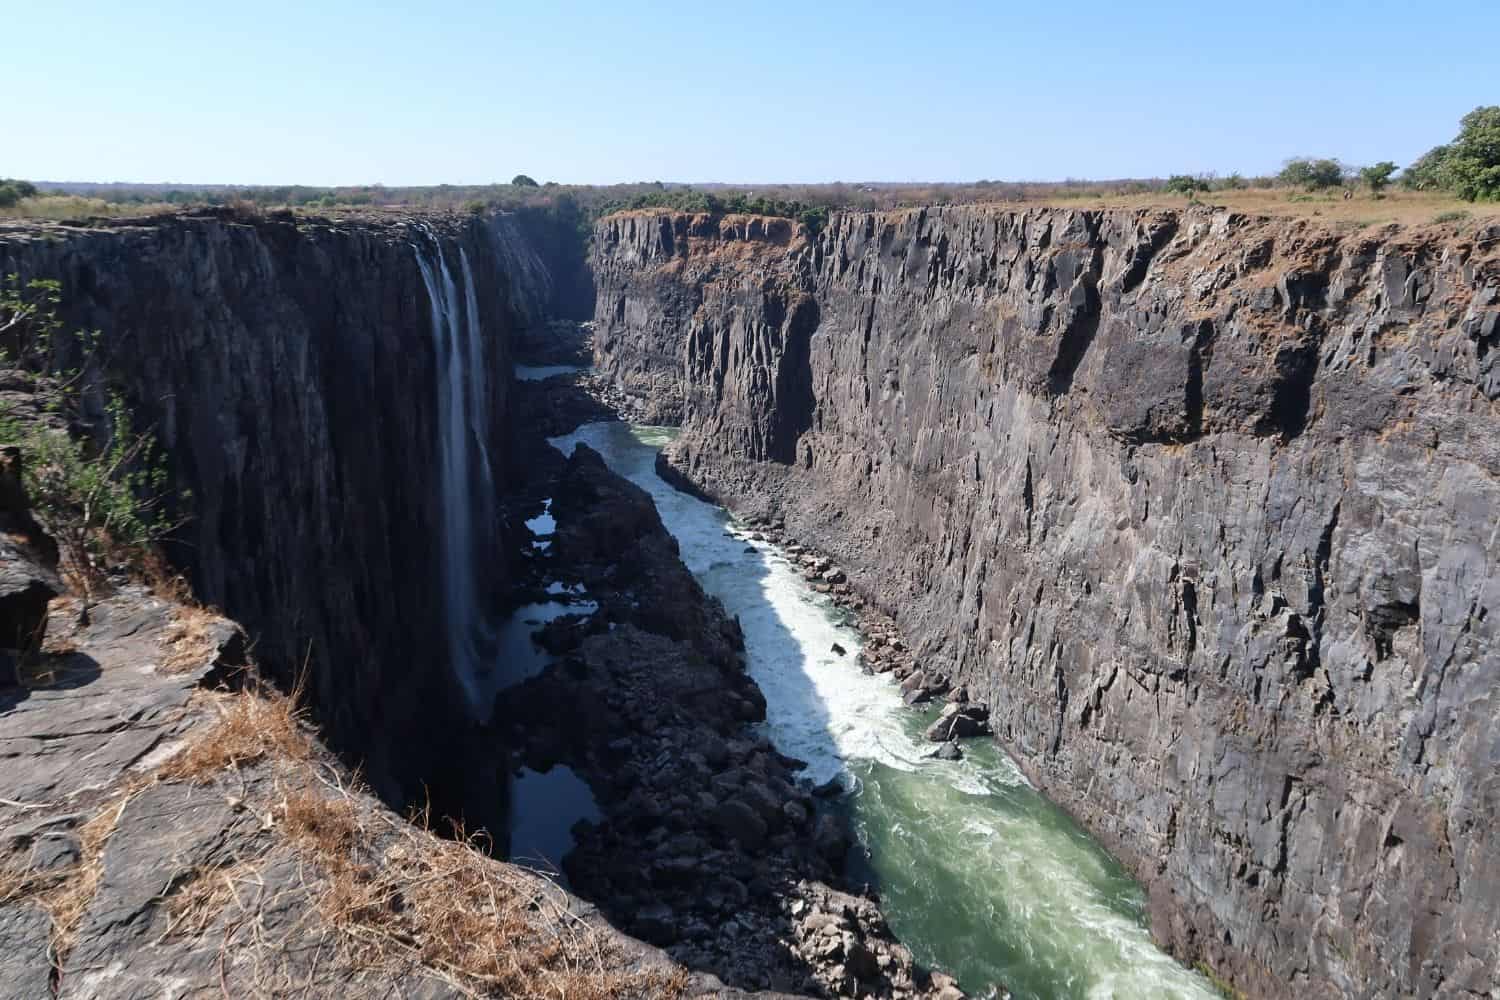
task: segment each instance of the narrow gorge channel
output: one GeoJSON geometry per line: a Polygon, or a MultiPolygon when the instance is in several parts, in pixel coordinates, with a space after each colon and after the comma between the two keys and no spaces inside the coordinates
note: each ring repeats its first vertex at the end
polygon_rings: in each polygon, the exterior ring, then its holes
{"type": "Polygon", "coordinates": [[[767,698],[766,729],[777,749],[808,764],[804,777],[817,784],[840,778],[850,789],[838,805],[848,810],[860,842],[852,875],[878,891],[892,928],[920,960],[953,972],[971,994],[990,997],[1001,983],[1019,1000],[1082,997],[1208,998],[1219,995],[1202,977],[1183,968],[1154,946],[1145,922],[1144,894],[1113,859],[1033,788],[1002,750],[986,741],[972,741],[962,762],[935,761],[921,733],[937,711],[916,712],[904,706],[892,680],[859,670],[860,635],[826,598],[813,592],[785,555],[721,509],[667,485],[655,471],[658,449],[675,435],[671,429],[610,422],[587,425],[551,442],[567,455],[581,441],[600,453],[611,469],[649,492],[689,569],[743,626],[749,671],[767,698]]]}
{"type": "MultiPolygon", "coordinates": [[[[116,567],[94,623],[53,603],[63,664],[105,666],[14,683],[0,717],[0,824],[0,848],[28,863],[43,827],[124,818],[115,840],[87,842],[77,940],[60,954],[37,892],[0,897],[0,941],[69,1000],[136,997],[168,973],[206,994],[254,995],[263,966],[233,905],[205,909],[201,933],[168,940],[179,919],[161,892],[254,857],[314,924],[340,877],[406,872],[441,857],[464,886],[511,886],[529,915],[505,926],[523,942],[542,895],[609,960],[582,996],[842,996],[913,1000],[1009,995],[1030,1000],[1500,996],[1500,882],[1493,873],[1500,799],[1500,574],[1500,228],[1490,223],[1351,231],[1207,208],[1098,211],[970,205],[835,214],[812,230],[791,218],[646,210],[605,215],[587,232],[501,211],[250,215],[228,208],[94,224],[0,223],[0,276],[57,283],[62,328],[99,331],[81,358],[70,434],[108,435],[118,405],[154,434],[185,516],[155,555],[181,576],[164,596],[116,567]],[[280,705],[281,739],[197,772],[162,770],[186,746],[213,744],[231,706],[280,705]],[[285,780],[358,827],[294,826],[285,780]],[[211,638],[189,672],[172,674],[167,653],[194,619],[211,638]],[[935,742],[961,717],[970,727],[959,747],[935,742]],[[166,638],[136,639],[137,616],[166,638]]],[[[470,966],[457,993],[429,987],[450,971],[383,965],[378,989],[432,997],[538,995],[470,966]]],[[[334,982],[317,996],[374,996],[364,968],[323,966],[319,945],[288,961],[334,982]]],[[[469,892],[460,943],[500,936],[484,890],[469,892]]],[[[400,906],[371,908],[399,943],[433,931],[400,906]]],[[[6,382],[14,414],[43,413],[30,375],[6,382]]],[[[346,911],[319,931],[346,945],[371,929],[346,911]]]]}

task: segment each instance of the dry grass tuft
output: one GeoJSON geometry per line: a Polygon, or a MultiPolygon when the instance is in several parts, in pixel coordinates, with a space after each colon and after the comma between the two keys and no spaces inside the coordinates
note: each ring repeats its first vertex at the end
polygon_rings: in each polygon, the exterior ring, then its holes
{"type": "Polygon", "coordinates": [[[315,791],[306,790],[286,796],[280,807],[280,830],[287,838],[322,859],[349,856],[361,842],[361,828],[358,811],[346,796],[322,796],[315,791]]]}
{"type": "Polygon", "coordinates": [[[162,941],[178,937],[192,939],[201,937],[221,914],[240,897],[237,883],[253,880],[255,867],[245,860],[222,866],[200,866],[191,872],[168,898],[166,906],[168,924],[157,940],[162,941]]]}
{"type": "Polygon", "coordinates": [[[95,894],[103,867],[102,861],[104,850],[127,804],[140,786],[134,786],[107,803],[79,829],[80,862],[72,867],[45,871],[9,869],[0,873],[0,905],[22,899],[33,901],[47,912],[52,924],[50,944],[53,964],[59,968],[70,949],[80,922],[95,894]]]}
{"type": "Polygon", "coordinates": [[[685,972],[633,969],[597,930],[568,909],[565,895],[549,882],[487,858],[473,842],[442,839],[425,830],[383,819],[381,832],[366,828],[353,804],[341,794],[303,793],[287,796],[281,811],[280,832],[317,862],[327,878],[319,893],[319,913],[343,938],[343,958],[354,967],[374,974],[395,976],[414,962],[436,973],[464,995],[597,1000],[624,997],[676,997],[686,989],[685,972]]]}
{"type": "MultiPolygon", "coordinates": [[[[394,982],[407,978],[416,964],[469,997],[523,997],[589,1000],[623,997],[657,998],[679,996],[688,984],[685,972],[638,967],[597,928],[570,911],[566,895],[544,879],[490,859],[475,841],[442,839],[427,829],[392,817],[323,777],[293,696],[247,690],[227,697],[219,723],[155,772],[160,779],[205,783],[224,771],[265,761],[283,768],[266,821],[279,841],[308,863],[305,888],[314,896],[318,915],[333,934],[341,966],[356,971],[360,979],[394,982]]],[[[233,871],[209,869],[193,873],[174,895],[167,934],[201,935],[237,898],[233,871]]],[[[73,921],[82,909],[69,904],[64,915],[73,921]]],[[[80,888],[91,896],[96,876],[80,888]]]]}
{"type": "Polygon", "coordinates": [[[215,626],[222,621],[222,617],[207,609],[195,605],[178,603],[174,609],[172,622],[162,631],[161,640],[166,655],[159,672],[170,675],[184,673],[203,666],[219,652],[215,626]]]}
{"type": "Polygon", "coordinates": [[[181,752],[164,763],[158,772],[162,779],[206,783],[221,771],[240,768],[264,759],[289,762],[306,762],[314,755],[313,741],[302,725],[302,714],[295,695],[290,696],[274,691],[248,689],[230,696],[220,721],[181,752]]]}

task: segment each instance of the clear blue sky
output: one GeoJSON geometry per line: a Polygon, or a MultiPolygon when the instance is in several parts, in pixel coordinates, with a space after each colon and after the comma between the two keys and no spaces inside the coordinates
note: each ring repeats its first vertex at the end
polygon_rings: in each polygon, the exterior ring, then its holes
{"type": "Polygon", "coordinates": [[[1333,155],[1355,164],[1390,158],[1403,164],[1456,132],[1458,118],[1476,105],[1500,103],[1500,0],[1443,0],[1437,3],[1327,0],[1034,0],[1027,3],[909,2],[567,3],[358,3],[341,0],[235,3],[8,1],[0,18],[7,113],[0,123],[0,174],[38,179],[329,184],[485,183],[522,173],[560,182],[922,180],[1107,178],[1201,171],[1268,173],[1289,155],[1333,155]]]}

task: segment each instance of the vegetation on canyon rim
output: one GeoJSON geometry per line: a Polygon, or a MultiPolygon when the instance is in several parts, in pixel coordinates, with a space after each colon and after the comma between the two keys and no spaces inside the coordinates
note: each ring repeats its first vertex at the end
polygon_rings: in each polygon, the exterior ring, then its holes
{"type": "Polygon", "coordinates": [[[85,426],[81,389],[98,348],[98,333],[78,331],[69,336],[57,314],[62,288],[56,280],[23,281],[10,274],[0,284],[0,363],[31,383],[45,400],[45,419],[26,419],[8,404],[0,403],[0,445],[19,447],[24,460],[25,487],[36,512],[58,544],[63,570],[87,596],[103,574],[101,564],[112,557],[137,566],[145,564],[156,546],[179,522],[168,512],[181,507],[190,497],[171,493],[163,454],[152,432],[136,430],[124,397],[114,387],[103,387],[102,417],[94,422],[97,434],[75,435],[74,426],[85,426]],[[64,358],[77,359],[66,368],[64,358]]]}
{"type": "Polygon", "coordinates": [[[379,184],[344,187],[181,185],[77,183],[50,184],[0,179],[0,215],[63,219],[131,216],[195,206],[233,204],[249,210],[281,206],[311,211],[372,211],[388,208],[517,212],[586,237],[594,220],[617,211],[654,208],[707,213],[747,213],[797,219],[816,233],[834,210],[877,210],[912,206],[992,202],[1093,202],[1131,204],[1165,196],[1187,196],[1191,201],[1211,193],[1234,208],[1252,212],[1349,216],[1348,221],[1455,221],[1456,202],[1500,202],[1500,106],[1479,106],[1463,118],[1456,139],[1433,149],[1402,170],[1392,159],[1354,168],[1332,157],[1295,157],[1273,176],[1178,174],[1163,178],[1047,182],[863,183],[725,185],[648,182],[600,186],[540,182],[521,172],[507,184],[388,187],[379,184]],[[1394,179],[1403,191],[1400,209],[1382,204],[1380,212],[1332,212],[1319,200],[1328,192],[1356,188],[1383,202],[1394,179]]]}

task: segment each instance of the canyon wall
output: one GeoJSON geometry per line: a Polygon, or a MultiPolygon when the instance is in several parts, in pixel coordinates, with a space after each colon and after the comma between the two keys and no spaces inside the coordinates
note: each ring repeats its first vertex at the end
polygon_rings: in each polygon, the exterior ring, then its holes
{"type": "Polygon", "coordinates": [[[791,534],[833,555],[916,642],[920,667],[942,672],[990,703],[998,736],[1040,785],[1126,862],[1148,888],[1154,929],[1167,947],[1258,996],[1492,995],[1500,962],[1500,727],[1500,654],[1494,642],[1500,598],[1500,227],[1334,230],[1314,222],[1249,218],[1217,210],[1095,212],[964,207],[838,216],[816,237],[787,220],[638,213],[605,218],[595,229],[596,362],[656,419],[684,425],[671,460],[691,479],[737,510],[783,515],[791,534]]]}
{"type": "MultiPolygon", "coordinates": [[[[142,427],[151,427],[164,448],[175,489],[192,493],[171,552],[186,569],[198,597],[240,620],[254,636],[256,659],[291,681],[301,674],[332,744],[359,759],[379,791],[398,806],[432,797],[434,804],[497,824],[504,789],[469,750],[486,737],[469,726],[446,669],[449,660],[439,565],[443,547],[433,311],[413,247],[421,247],[436,271],[440,251],[461,304],[467,289],[462,257],[469,260],[480,327],[482,432],[503,480],[510,329],[536,322],[551,292],[547,271],[508,217],[434,217],[424,222],[371,217],[331,221],[212,213],[87,226],[21,225],[0,228],[0,274],[60,279],[63,317],[69,329],[99,330],[99,348],[89,357],[86,401],[97,415],[105,382],[123,392],[142,427]]],[[[500,524],[485,524],[474,530],[488,584],[497,593],[506,583],[500,524]]]]}

